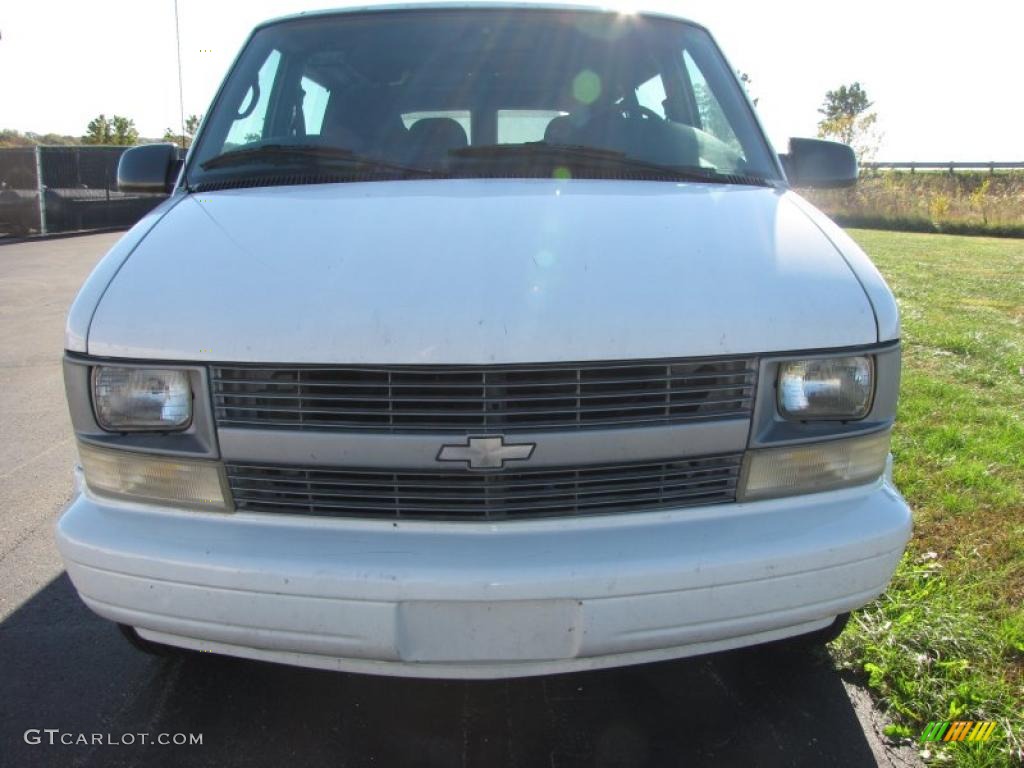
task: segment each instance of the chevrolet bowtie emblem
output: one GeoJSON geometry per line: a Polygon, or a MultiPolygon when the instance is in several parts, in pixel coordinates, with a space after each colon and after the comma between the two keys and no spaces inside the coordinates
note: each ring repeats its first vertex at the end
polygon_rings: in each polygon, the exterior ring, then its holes
{"type": "Polygon", "coordinates": [[[437,461],[464,462],[472,469],[498,469],[503,467],[505,461],[525,460],[530,458],[537,444],[532,443],[505,444],[504,437],[470,437],[465,445],[443,445],[437,457],[437,461]]]}

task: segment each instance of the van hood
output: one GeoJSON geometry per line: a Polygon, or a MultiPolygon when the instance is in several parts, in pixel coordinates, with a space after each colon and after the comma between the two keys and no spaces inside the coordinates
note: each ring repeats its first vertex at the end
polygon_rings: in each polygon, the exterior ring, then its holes
{"type": "Polygon", "coordinates": [[[794,193],[768,188],[659,182],[511,180],[428,180],[241,189],[190,195],[168,210],[123,263],[97,305],[88,331],[87,352],[100,356],[191,361],[364,364],[474,364],[689,357],[852,346],[876,342],[878,333],[871,303],[839,251],[797,203],[794,193]]]}

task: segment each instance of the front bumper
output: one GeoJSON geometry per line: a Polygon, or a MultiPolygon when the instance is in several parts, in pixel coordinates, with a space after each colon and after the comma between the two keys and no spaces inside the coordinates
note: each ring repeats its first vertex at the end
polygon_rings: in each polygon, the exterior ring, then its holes
{"type": "Polygon", "coordinates": [[[105,618],[135,627],[144,638],[172,645],[318,668],[407,676],[467,678],[509,677],[583,670],[694,655],[782,638],[827,626],[837,615],[863,605],[885,589],[911,533],[910,510],[887,479],[870,486],[785,499],[629,515],[488,523],[364,521],[240,513],[227,515],[160,508],[96,498],[86,490],[74,498],[57,524],[57,541],[73,583],[88,606],[105,618]]]}

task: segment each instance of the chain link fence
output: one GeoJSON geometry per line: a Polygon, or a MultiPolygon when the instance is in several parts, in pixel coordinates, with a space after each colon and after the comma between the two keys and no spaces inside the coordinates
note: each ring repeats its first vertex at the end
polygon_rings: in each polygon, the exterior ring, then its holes
{"type": "Polygon", "coordinates": [[[0,238],[124,227],[129,227],[163,199],[163,195],[118,192],[116,180],[118,161],[127,147],[88,146],[40,146],[21,148],[0,148],[0,238]]]}

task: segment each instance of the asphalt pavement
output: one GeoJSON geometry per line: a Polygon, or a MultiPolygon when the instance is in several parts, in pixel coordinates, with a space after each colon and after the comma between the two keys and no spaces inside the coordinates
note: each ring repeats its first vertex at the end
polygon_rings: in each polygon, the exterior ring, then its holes
{"type": "Polygon", "coordinates": [[[62,567],[52,539],[52,525],[70,497],[74,442],[64,402],[60,363],[65,312],[83,278],[120,235],[105,234],[0,245],[0,605],[0,765],[7,766],[318,766],[511,766],[557,768],[572,766],[906,766],[914,754],[888,748],[878,736],[879,720],[865,695],[838,676],[825,655],[766,648],[613,670],[496,682],[423,681],[322,672],[196,653],[168,658],[147,657],[128,645],[115,626],[91,614],[78,599],[62,567]],[[141,743],[175,739],[200,737],[202,744],[141,743]]]}

